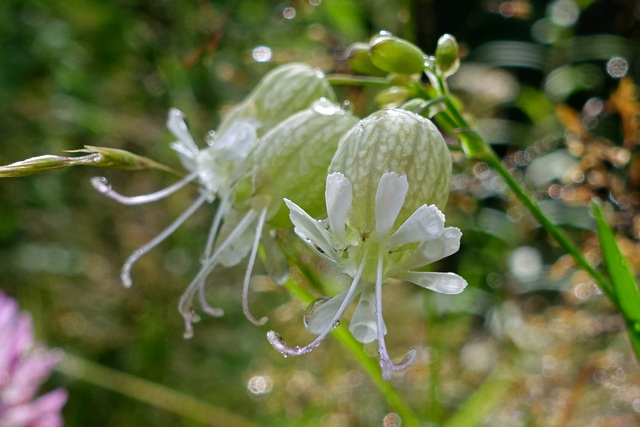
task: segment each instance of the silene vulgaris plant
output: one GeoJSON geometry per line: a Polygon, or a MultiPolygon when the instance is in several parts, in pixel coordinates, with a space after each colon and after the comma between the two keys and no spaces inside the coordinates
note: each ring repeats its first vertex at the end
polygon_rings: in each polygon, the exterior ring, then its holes
{"type": "Polygon", "coordinates": [[[325,190],[327,221],[317,221],[293,201],[286,200],[296,233],[322,256],[353,279],[349,288],[338,296],[314,302],[305,315],[307,329],[319,336],[306,347],[287,347],[281,337],[272,331],[267,335],[273,346],[285,355],[300,355],[312,351],[339,322],[346,309],[359,294],[359,300],[349,328],[359,342],[368,343],[377,339],[383,378],[389,379],[393,370],[403,369],[413,362],[416,353],[413,349],[401,363],[394,364],[387,353],[384,337],[386,330],[382,314],[382,286],[390,277],[402,279],[441,293],[459,294],[468,284],[457,274],[412,271],[458,251],[461,236],[460,229],[444,226],[444,216],[438,207],[445,205],[449,192],[451,173],[450,155],[443,138],[437,129],[429,120],[409,111],[392,109],[378,111],[360,122],[344,136],[329,168],[325,190]]]}
{"type": "MultiPolygon", "coordinates": [[[[154,202],[194,183],[199,191],[195,201],[165,230],[130,256],[122,268],[122,282],[129,288],[134,262],[169,236],[204,203],[217,203],[199,271],[180,298],[179,310],[185,321],[185,337],[191,337],[198,318],[193,304],[197,294],[203,311],[213,316],[222,316],[222,310],[208,305],[205,285],[215,266],[231,267],[248,258],[242,293],[243,312],[251,322],[262,326],[268,319],[255,317],[249,308],[249,288],[251,275],[261,247],[266,270],[277,284],[296,283],[289,277],[286,259],[275,238],[274,230],[292,230],[319,257],[352,279],[350,285],[336,295],[323,296],[308,306],[303,318],[307,330],[318,337],[304,347],[291,347],[274,331],[267,332],[268,341],[284,355],[300,356],[314,350],[340,322],[350,305],[357,304],[348,329],[359,343],[378,342],[379,362],[384,380],[413,363],[416,353],[413,349],[398,363],[393,362],[386,349],[382,291],[389,279],[399,279],[442,294],[462,293],[468,282],[456,273],[428,271],[429,265],[458,251],[462,234],[458,228],[445,225],[444,211],[450,188],[452,165],[450,153],[441,131],[453,136],[468,159],[483,161],[501,175],[526,208],[592,278],[627,320],[632,318],[633,307],[640,306],[640,294],[627,287],[625,295],[633,294],[639,304],[627,304],[618,298],[619,286],[614,275],[613,287],[604,276],[593,268],[563,233],[545,216],[535,202],[511,175],[489,145],[472,126],[459,101],[449,92],[447,80],[459,67],[457,40],[448,34],[440,38],[433,57],[407,41],[384,31],[367,42],[353,44],[347,54],[352,73],[327,75],[307,65],[296,63],[283,65],[266,74],[247,98],[226,114],[215,132],[211,131],[203,148],[193,140],[181,111],[171,108],[166,125],[176,139],[172,146],[188,173],[178,182],[156,193],[131,197],[118,194],[104,178],[93,178],[92,185],[105,195],[121,203],[131,205],[154,202]],[[361,121],[339,103],[334,85],[372,86],[382,88],[376,99],[378,108],[365,107],[371,113],[361,121]]],[[[74,157],[41,156],[0,167],[0,177],[14,177],[80,165],[125,169],[168,168],[146,158],[125,151],[101,147],[85,147],[86,155],[74,157]]],[[[606,235],[606,225],[600,217],[599,234],[606,235]]],[[[640,343],[640,336],[631,330],[633,343],[640,343]]]]}

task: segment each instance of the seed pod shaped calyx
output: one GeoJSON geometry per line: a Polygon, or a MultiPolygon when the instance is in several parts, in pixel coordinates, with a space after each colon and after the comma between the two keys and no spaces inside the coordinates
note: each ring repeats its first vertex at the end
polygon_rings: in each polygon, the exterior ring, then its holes
{"type": "Polygon", "coordinates": [[[276,68],[265,75],[244,101],[234,107],[226,116],[218,128],[218,133],[225,132],[232,124],[241,119],[250,118],[258,120],[261,125],[258,131],[258,136],[263,135],[274,126],[291,115],[308,107],[316,100],[323,97],[331,101],[336,101],[336,94],[321,70],[302,63],[290,63],[276,68]]]}
{"type": "Polygon", "coordinates": [[[409,186],[409,191],[395,224],[401,224],[422,204],[434,204],[440,208],[444,208],[450,190],[451,172],[451,157],[443,137],[433,123],[417,114],[401,109],[379,110],[363,120],[344,136],[329,168],[329,172],[341,172],[353,185],[353,201],[347,222],[350,227],[361,233],[366,233],[375,228],[375,222],[370,213],[374,211],[376,193],[381,176],[388,172],[394,172],[399,175],[406,175],[409,186]]]}
{"type": "MultiPolygon", "coordinates": [[[[247,161],[246,173],[251,182],[251,200],[247,202],[254,208],[262,208],[266,202],[269,210],[267,218],[273,226],[289,227],[288,211],[283,202],[283,198],[296,199],[303,208],[316,217],[325,214],[323,196],[327,169],[336,151],[340,138],[357,123],[358,119],[348,112],[326,99],[319,99],[310,108],[293,115],[280,123],[263,137],[261,141],[252,152],[247,161]]],[[[240,194],[235,200],[241,199],[240,194]]]]}

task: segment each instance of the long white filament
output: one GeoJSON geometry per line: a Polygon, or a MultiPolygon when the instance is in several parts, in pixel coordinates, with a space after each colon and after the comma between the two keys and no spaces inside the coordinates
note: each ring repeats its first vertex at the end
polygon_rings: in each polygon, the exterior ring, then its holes
{"type": "Polygon", "coordinates": [[[383,380],[390,380],[393,371],[399,371],[405,369],[413,363],[416,356],[416,351],[411,348],[406,357],[398,364],[394,364],[389,357],[384,337],[384,325],[382,311],[382,293],[383,259],[383,247],[379,247],[378,261],[376,273],[376,284],[375,288],[376,302],[377,332],[379,348],[380,364],[382,376],[383,380]]]}
{"type": "Polygon", "coordinates": [[[112,188],[108,181],[103,177],[95,177],[91,178],[91,184],[96,190],[108,197],[122,204],[129,205],[133,205],[144,204],[154,202],[164,198],[176,192],[198,177],[199,173],[198,171],[194,171],[175,183],[163,189],[153,193],[131,197],[122,195],[114,190],[112,188]]]}
{"type": "Polygon", "coordinates": [[[124,286],[128,288],[132,286],[131,272],[132,266],[144,255],[154,248],[169,236],[191,216],[195,213],[210,196],[209,194],[203,193],[165,229],[146,244],[131,254],[124,263],[121,272],[121,280],[124,286]]]}
{"type": "Polygon", "coordinates": [[[217,247],[215,251],[202,265],[197,275],[191,282],[181,297],[178,305],[178,309],[184,319],[185,325],[185,330],[184,337],[188,339],[193,336],[193,331],[192,324],[194,320],[194,314],[192,308],[192,301],[195,294],[199,288],[201,281],[205,280],[206,278],[216,266],[219,257],[222,253],[225,250],[246,231],[257,215],[255,210],[249,210],[238,224],[221,244],[217,247]]]}
{"type": "Polygon", "coordinates": [[[274,348],[284,355],[298,356],[309,353],[320,345],[325,338],[335,327],[339,326],[339,321],[352,301],[353,295],[356,289],[365,266],[367,258],[367,251],[365,248],[365,253],[348,291],[342,303],[333,317],[319,336],[313,341],[305,347],[288,347],[280,335],[273,331],[268,331],[267,336],[268,340],[274,348]]]}
{"type": "Polygon", "coordinates": [[[256,258],[264,224],[265,222],[267,212],[267,208],[264,208],[261,213],[257,223],[256,232],[243,284],[242,301],[243,312],[249,321],[258,326],[264,325],[268,319],[266,316],[258,320],[251,312],[249,307],[248,296],[250,281],[256,258]]]}
{"type": "MultiPolygon", "coordinates": [[[[204,263],[208,261],[211,255],[213,248],[223,217],[226,212],[229,199],[229,195],[221,199],[219,204],[210,229],[206,244],[202,262],[204,263]]],[[[224,315],[224,311],[219,308],[212,308],[206,300],[205,291],[205,287],[206,279],[201,279],[199,286],[199,299],[201,307],[205,312],[214,317],[221,317],[224,315]]]]}

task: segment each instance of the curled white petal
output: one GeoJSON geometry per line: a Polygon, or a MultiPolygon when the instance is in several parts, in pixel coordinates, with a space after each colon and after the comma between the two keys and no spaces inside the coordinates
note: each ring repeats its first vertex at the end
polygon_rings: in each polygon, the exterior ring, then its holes
{"type": "Polygon", "coordinates": [[[174,149],[184,155],[190,156],[191,157],[198,153],[198,148],[193,139],[186,123],[184,114],[179,110],[175,108],[171,108],[168,115],[167,123],[167,127],[178,140],[174,145],[174,149]]]}
{"type": "Polygon", "coordinates": [[[413,283],[424,288],[445,294],[457,294],[462,292],[466,288],[467,284],[466,280],[457,274],[451,273],[423,272],[418,272],[408,271],[401,276],[400,278],[413,283]]]}
{"type": "Polygon", "coordinates": [[[347,217],[352,201],[352,186],[349,180],[341,173],[332,173],[327,176],[325,195],[329,225],[333,233],[339,240],[344,241],[346,221],[347,217]]]}
{"type": "Polygon", "coordinates": [[[295,227],[296,233],[304,240],[313,247],[331,260],[337,260],[337,256],[331,242],[331,237],[327,231],[314,219],[296,204],[285,198],[284,201],[290,211],[290,218],[295,227]]]}
{"type": "MultiPolygon", "coordinates": [[[[349,329],[353,336],[361,343],[369,343],[377,340],[377,321],[375,309],[375,290],[373,286],[369,285],[362,292],[360,298],[350,322],[349,329]]],[[[386,334],[386,325],[383,329],[383,333],[386,334]]]]}
{"type": "Polygon", "coordinates": [[[225,160],[242,159],[246,158],[249,152],[257,139],[257,128],[261,125],[257,120],[249,119],[244,120],[239,120],[235,122],[214,142],[213,149],[217,153],[219,160],[225,160]]]}
{"type": "Polygon", "coordinates": [[[399,176],[394,172],[383,174],[379,182],[375,200],[376,233],[379,237],[388,235],[404,203],[408,189],[408,181],[405,175],[399,176]]]}
{"type": "Polygon", "coordinates": [[[392,250],[409,243],[416,242],[421,242],[438,235],[442,233],[444,228],[445,217],[435,205],[422,205],[395,231],[385,244],[387,248],[392,250]]]}
{"type": "Polygon", "coordinates": [[[404,267],[408,269],[412,269],[433,263],[458,251],[462,234],[458,228],[454,227],[446,227],[440,235],[429,239],[421,243],[409,259],[404,263],[404,267]]]}

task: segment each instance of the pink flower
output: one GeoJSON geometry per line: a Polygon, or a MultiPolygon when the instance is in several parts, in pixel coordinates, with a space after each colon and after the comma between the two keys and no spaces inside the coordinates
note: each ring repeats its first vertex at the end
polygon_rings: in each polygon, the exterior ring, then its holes
{"type": "Polygon", "coordinates": [[[28,314],[19,312],[17,302],[0,291],[0,427],[55,427],[62,426],[63,422],[60,411],[67,399],[67,392],[61,388],[48,393],[34,400],[34,396],[39,386],[49,375],[53,368],[61,358],[62,354],[56,350],[48,351],[42,346],[34,343],[31,319],[28,314]]]}

